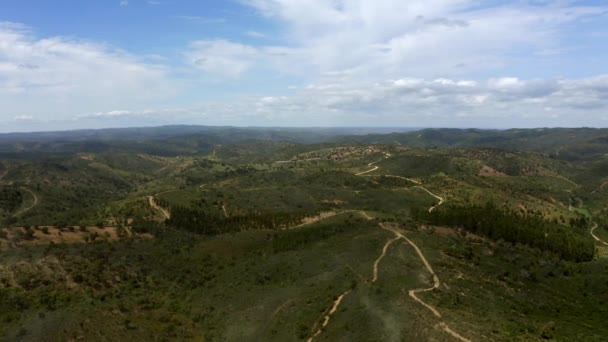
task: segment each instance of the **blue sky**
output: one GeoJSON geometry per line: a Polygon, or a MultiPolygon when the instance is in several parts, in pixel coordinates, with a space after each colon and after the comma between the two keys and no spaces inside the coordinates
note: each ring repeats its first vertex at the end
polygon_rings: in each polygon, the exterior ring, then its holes
{"type": "Polygon", "coordinates": [[[0,5],[0,131],[32,131],[36,130],[186,124],[257,126],[389,126],[478,127],[607,126],[608,117],[608,6],[604,1],[536,0],[500,1],[460,0],[249,0],[201,1],[179,0],[79,1],[5,0],[0,5]]]}

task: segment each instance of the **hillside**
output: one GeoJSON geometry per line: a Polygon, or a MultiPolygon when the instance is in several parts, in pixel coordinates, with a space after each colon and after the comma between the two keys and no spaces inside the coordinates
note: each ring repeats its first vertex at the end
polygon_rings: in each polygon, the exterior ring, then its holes
{"type": "Polygon", "coordinates": [[[0,313],[0,339],[9,341],[64,340],[330,341],[484,341],[602,341],[608,334],[605,318],[608,313],[608,179],[601,140],[605,130],[423,130],[419,132],[354,136],[352,130],[296,130],[168,127],[161,128],[76,132],[62,136],[56,133],[0,136],[0,313]]]}
{"type": "Polygon", "coordinates": [[[591,160],[605,157],[608,153],[608,129],[604,128],[541,128],[535,129],[484,130],[478,129],[426,129],[412,132],[377,135],[370,135],[353,139],[366,143],[378,143],[425,147],[488,147],[514,151],[528,151],[542,153],[557,158],[567,160],[591,160]]]}

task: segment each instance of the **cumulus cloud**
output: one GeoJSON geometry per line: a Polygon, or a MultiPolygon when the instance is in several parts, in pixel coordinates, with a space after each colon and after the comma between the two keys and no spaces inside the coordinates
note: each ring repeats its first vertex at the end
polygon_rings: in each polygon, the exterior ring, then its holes
{"type": "MultiPolygon", "coordinates": [[[[4,108],[0,121],[15,123],[19,121],[32,125],[44,118],[77,126],[182,123],[252,125],[324,125],[483,126],[596,125],[605,123],[608,116],[608,75],[581,78],[561,77],[558,70],[541,69],[548,61],[557,66],[561,55],[577,50],[573,42],[563,38],[577,36],[571,27],[598,19],[608,11],[607,5],[585,5],[572,1],[523,1],[483,3],[477,0],[237,0],[271,23],[243,32],[243,28],[235,28],[242,41],[203,36],[183,47],[178,61],[169,56],[138,56],[98,43],[62,37],[38,38],[22,25],[5,23],[0,25],[0,101],[4,108]],[[193,97],[204,101],[218,93],[223,100],[194,103],[193,97]],[[182,95],[181,100],[171,101],[173,95],[182,95]],[[165,108],[178,102],[182,108],[165,108]]],[[[206,24],[227,23],[226,19],[175,15],[174,19],[206,24]]]]}
{"type": "Polygon", "coordinates": [[[6,121],[9,115],[19,117],[51,117],[59,119],[66,118],[89,111],[93,108],[100,110],[123,105],[131,106],[168,98],[176,93],[177,86],[171,79],[167,68],[161,65],[147,63],[135,56],[108,46],[85,41],[62,37],[37,38],[24,25],[0,24],[0,101],[3,105],[3,111],[0,115],[0,121],[6,121]]]}
{"type": "Polygon", "coordinates": [[[306,125],[309,121],[319,122],[326,125],[403,126],[429,126],[436,127],[449,126],[520,127],[551,126],[552,120],[558,120],[562,125],[573,126],[588,125],[602,120],[608,115],[607,75],[582,79],[553,79],[549,80],[506,78],[475,81],[464,79],[430,79],[408,78],[369,83],[365,82],[358,83],[312,84],[302,88],[292,96],[262,97],[244,104],[259,114],[285,124],[306,125]]]}
{"type": "Polygon", "coordinates": [[[193,108],[134,111],[113,111],[105,113],[97,113],[87,117],[103,117],[107,119],[124,118],[138,119],[144,116],[149,119],[172,118],[164,123],[182,123],[251,125],[270,126],[306,126],[317,125],[336,126],[485,127],[528,127],[551,126],[553,121],[568,126],[591,125],[595,122],[603,122],[608,115],[608,75],[583,79],[559,79],[545,80],[510,78],[475,81],[464,79],[428,79],[416,78],[387,80],[379,82],[313,84],[300,88],[291,96],[239,96],[229,103],[219,102],[209,102],[193,108]]]}
{"type": "Polygon", "coordinates": [[[465,75],[478,75],[507,66],[513,55],[520,51],[540,52],[554,49],[559,43],[559,32],[561,25],[605,13],[607,8],[603,6],[575,6],[569,2],[529,3],[524,1],[511,4],[480,6],[477,0],[378,0],[374,1],[358,0],[240,0],[244,4],[253,8],[270,20],[278,21],[284,29],[283,33],[290,43],[283,48],[296,50],[283,58],[306,55],[297,60],[306,64],[282,62],[286,64],[296,65],[308,76],[313,69],[320,74],[333,73],[346,73],[362,78],[402,75],[421,77],[441,77],[465,75]]]}
{"type": "Polygon", "coordinates": [[[250,69],[261,57],[261,53],[257,48],[224,40],[207,40],[203,41],[198,41],[191,43],[190,50],[186,52],[186,56],[191,64],[206,73],[224,76],[235,77],[244,73],[250,69]]]}
{"type": "Polygon", "coordinates": [[[117,109],[80,115],[71,120],[52,120],[40,121],[29,117],[15,118],[15,122],[27,122],[27,127],[60,128],[146,126],[172,124],[185,124],[259,126],[365,126],[450,127],[482,127],[489,128],[559,126],[595,126],[608,120],[608,75],[587,78],[542,80],[508,77],[474,81],[469,79],[444,78],[432,79],[414,78],[390,79],[382,81],[349,83],[316,83],[295,89],[291,95],[271,96],[256,96],[236,95],[228,101],[209,101],[193,106],[174,108],[117,109]]]}

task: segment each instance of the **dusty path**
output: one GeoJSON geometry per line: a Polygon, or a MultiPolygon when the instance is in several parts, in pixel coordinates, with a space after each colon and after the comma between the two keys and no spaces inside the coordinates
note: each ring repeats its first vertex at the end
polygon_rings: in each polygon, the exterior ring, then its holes
{"type": "Polygon", "coordinates": [[[374,166],[372,169],[362,172],[355,174],[358,176],[359,176],[375,171],[379,169],[379,167],[378,166],[374,166]]]}
{"type": "Polygon", "coordinates": [[[323,319],[323,323],[321,325],[311,337],[307,339],[307,342],[312,342],[314,338],[321,334],[322,330],[329,324],[331,317],[336,312],[339,307],[345,296],[349,294],[351,290],[348,290],[341,295],[335,300],[333,305],[329,312],[325,315],[323,319]]]}
{"type": "Polygon", "coordinates": [[[561,179],[575,186],[576,187],[580,187],[580,185],[563,176],[556,174],[556,177],[561,179]]]}
{"type": "Polygon", "coordinates": [[[378,279],[378,270],[379,264],[381,261],[385,256],[391,244],[400,239],[400,237],[394,237],[396,238],[390,240],[384,245],[382,253],[379,257],[375,262],[373,268],[373,278],[371,282],[372,284],[376,282],[378,279]]]}
{"type": "Polygon", "coordinates": [[[18,216],[23,214],[29,211],[39,204],[39,200],[36,194],[32,191],[26,188],[22,188],[22,190],[23,190],[31,194],[31,195],[34,199],[34,200],[33,204],[26,208],[25,208],[14,215],[18,216]]]}
{"type": "Polygon", "coordinates": [[[415,184],[419,185],[423,184],[418,180],[414,179],[400,176],[392,175],[383,175],[386,177],[392,178],[396,178],[406,180],[415,184]]]}
{"type": "Polygon", "coordinates": [[[165,209],[160,206],[156,203],[155,198],[154,196],[147,196],[150,206],[156,210],[160,212],[165,219],[170,219],[171,216],[169,212],[165,209]]]}
{"type": "Polygon", "coordinates": [[[433,205],[430,209],[429,207],[429,213],[430,213],[436,209],[438,207],[444,203],[445,203],[445,200],[441,197],[433,193],[427,189],[421,186],[418,186],[416,187],[426,192],[432,196],[439,200],[439,203],[434,206],[433,205]]]}
{"type": "Polygon", "coordinates": [[[598,224],[596,223],[594,223],[594,225],[591,230],[590,233],[594,239],[598,242],[607,246],[608,246],[608,243],[604,241],[594,234],[594,231],[598,228],[598,224]]]}
{"type": "Polygon", "coordinates": [[[369,215],[367,212],[363,211],[359,211],[367,220],[371,220],[374,219],[370,216],[369,215]]]}
{"type": "MultiPolygon", "coordinates": [[[[345,296],[349,294],[351,290],[348,290],[336,299],[332,307],[329,311],[323,318],[323,322],[321,326],[315,332],[311,337],[307,339],[307,342],[312,342],[314,338],[321,334],[323,329],[329,324],[332,315],[336,312],[339,307],[345,296]]],[[[383,251],[380,257],[376,261],[374,265],[374,277],[372,283],[376,282],[378,278],[378,266],[380,262],[387,252],[389,245],[400,238],[396,238],[391,240],[384,246],[383,251]]],[[[368,220],[374,219],[364,211],[357,211],[360,213],[368,220]]]]}
{"type": "MultiPolygon", "coordinates": [[[[396,235],[396,239],[404,239],[416,252],[428,271],[433,277],[433,287],[422,289],[413,289],[408,291],[409,296],[417,302],[425,307],[432,312],[434,316],[440,319],[443,317],[436,308],[420,299],[417,295],[419,293],[432,291],[440,287],[441,283],[433,268],[417,245],[411,240],[394,228],[381,224],[380,227],[384,229],[392,232],[396,235]]],[[[444,331],[460,341],[467,342],[471,342],[471,341],[451,329],[445,322],[441,321],[439,325],[444,331]]]]}
{"type": "Polygon", "coordinates": [[[319,215],[312,217],[305,218],[303,223],[299,224],[295,226],[284,228],[287,229],[294,229],[299,228],[313,224],[333,217],[344,214],[351,213],[359,213],[367,219],[369,220],[373,219],[364,211],[352,210],[345,210],[343,211],[332,211],[320,213],[319,215]]]}
{"type": "MultiPolygon", "coordinates": [[[[607,185],[608,187],[608,181],[607,181],[603,183],[598,187],[598,188],[591,192],[591,194],[593,194],[604,189],[607,185]]],[[[0,175],[0,179],[2,178],[0,175]]]]}
{"type": "Polygon", "coordinates": [[[367,177],[384,177],[401,179],[406,180],[413,183],[418,185],[422,185],[422,183],[421,181],[416,179],[410,178],[394,175],[370,175],[367,177]]]}

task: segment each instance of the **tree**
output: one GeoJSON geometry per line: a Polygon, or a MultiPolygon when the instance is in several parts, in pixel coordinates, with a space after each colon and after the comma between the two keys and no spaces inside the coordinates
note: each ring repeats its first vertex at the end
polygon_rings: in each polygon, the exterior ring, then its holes
{"type": "Polygon", "coordinates": [[[34,238],[35,231],[32,228],[28,227],[26,228],[24,228],[24,239],[27,240],[33,240],[34,238]]]}

